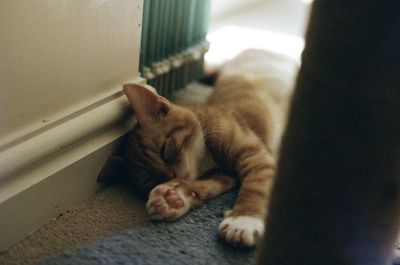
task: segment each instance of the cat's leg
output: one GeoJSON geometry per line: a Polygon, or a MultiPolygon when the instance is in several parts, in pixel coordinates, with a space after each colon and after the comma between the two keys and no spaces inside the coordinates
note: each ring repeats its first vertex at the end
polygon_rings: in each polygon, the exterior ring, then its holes
{"type": "Polygon", "coordinates": [[[211,178],[204,180],[173,180],[156,186],[150,193],[148,201],[146,205],[150,217],[155,220],[161,220],[172,221],[177,219],[194,207],[201,204],[205,200],[215,197],[220,194],[229,190],[236,185],[236,178],[222,174],[214,174],[211,178]]]}
{"type": "Polygon", "coordinates": [[[239,245],[249,247],[254,246],[264,233],[264,219],[266,214],[267,204],[269,199],[275,173],[275,160],[270,152],[266,149],[262,143],[256,140],[252,143],[250,137],[249,141],[243,141],[242,145],[238,146],[230,153],[229,157],[235,165],[235,170],[242,179],[241,188],[235,205],[233,209],[225,213],[225,217],[219,228],[219,234],[227,241],[234,245],[239,245]]]}

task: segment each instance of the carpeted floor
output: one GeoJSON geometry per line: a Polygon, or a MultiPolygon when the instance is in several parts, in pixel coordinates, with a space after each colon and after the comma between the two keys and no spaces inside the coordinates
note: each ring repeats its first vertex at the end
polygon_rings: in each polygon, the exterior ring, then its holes
{"type": "Polygon", "coordinates": [[[66,250],[73,249],[85,245],[109,235],[119,232],[125,229],[130,229],[148,220],[143,201],[133,195],[132,191],[121,186],[114,186],[106,189],[85,201],[76,208],[69,211],[55,220],[44,226],[34,233],[0,254],[0,264],[5,265],[14,265],[31,264],[58,254],[66,250]]]}
{"type": "Polygon", "coordinates": [[[161,264],[165,265],[172,264],[255,264],[255,250],[235,248],[225,243],[218,237],[217,228],[223,217],[223,212],[233,206],[237,192],[236,190],[220,196],[210,201],[200,208],[193,210],[175,222],[148,222],[119,234],[100,240],[93,244],[77,250],[68,252],[39,264],[44,265],[105,264],[128,264],[147,265],[161,264]]]}

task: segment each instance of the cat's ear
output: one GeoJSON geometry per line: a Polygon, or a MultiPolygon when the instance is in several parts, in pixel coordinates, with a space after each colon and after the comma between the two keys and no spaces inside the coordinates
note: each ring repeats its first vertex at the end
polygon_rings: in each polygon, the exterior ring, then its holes
{"type": "Polygon", "coordinates": [[[131,104],[135,112],[137,117],[140,124],[144,124],[149,122],[154,121],[165,115],[169,112],[171,104],[167,99],[158,95],[154,88],[150,89],[150,88],[142,85],[136,84],[125,84],[123,87],[124,92],[131,104]]]}

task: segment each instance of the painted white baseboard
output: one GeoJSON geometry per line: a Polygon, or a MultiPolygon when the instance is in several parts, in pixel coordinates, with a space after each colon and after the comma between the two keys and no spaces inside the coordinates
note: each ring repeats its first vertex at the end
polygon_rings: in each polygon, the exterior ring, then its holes
{"type": "MultiPolygon", "coordinates": [[[[119,141],[135,124],[135,120],[132,116],[129,105],[119,88],[107,96],[72,114],[62,118],[51,126],[31,133],[20,141],[9,144],[6,149],[0,150],[0,251],[5,249],[23,238],[62,213],[81,202],[98,191],[97,176],[105,160],[115,149],[119,141]]],[[[135,82],[144,82],[141,78],[135,82]]]]}

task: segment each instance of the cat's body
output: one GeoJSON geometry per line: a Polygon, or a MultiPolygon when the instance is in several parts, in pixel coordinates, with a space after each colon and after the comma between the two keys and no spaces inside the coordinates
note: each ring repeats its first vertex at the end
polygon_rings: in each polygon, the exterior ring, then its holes
{"type": "Polygon", "coordinates": [[[235,59],[222,66],[213,92],[204,104],[197,104],[189,106],[179,106],[171,103],[145,87],[132,84],[125,85],[124,90],[133,107],[138,118],[138,125],[131,133],[124,156],[132,173],[146,192],[151,190],[147,204],[148,211],[152,219],[175,220],[200,203],[234,187],[239,179],[241,186],[237,201],[233,209],[225,213],[225,218],[219,227],[220,235],[230,243],[252,247],[263,233],[265,212],[275,173],[275,157],[281,131],[284,126],[287,106],[290,95],[290,90],[296,66],[290,59],[265,52],[253,50],[245,52],[235,59]]]}

